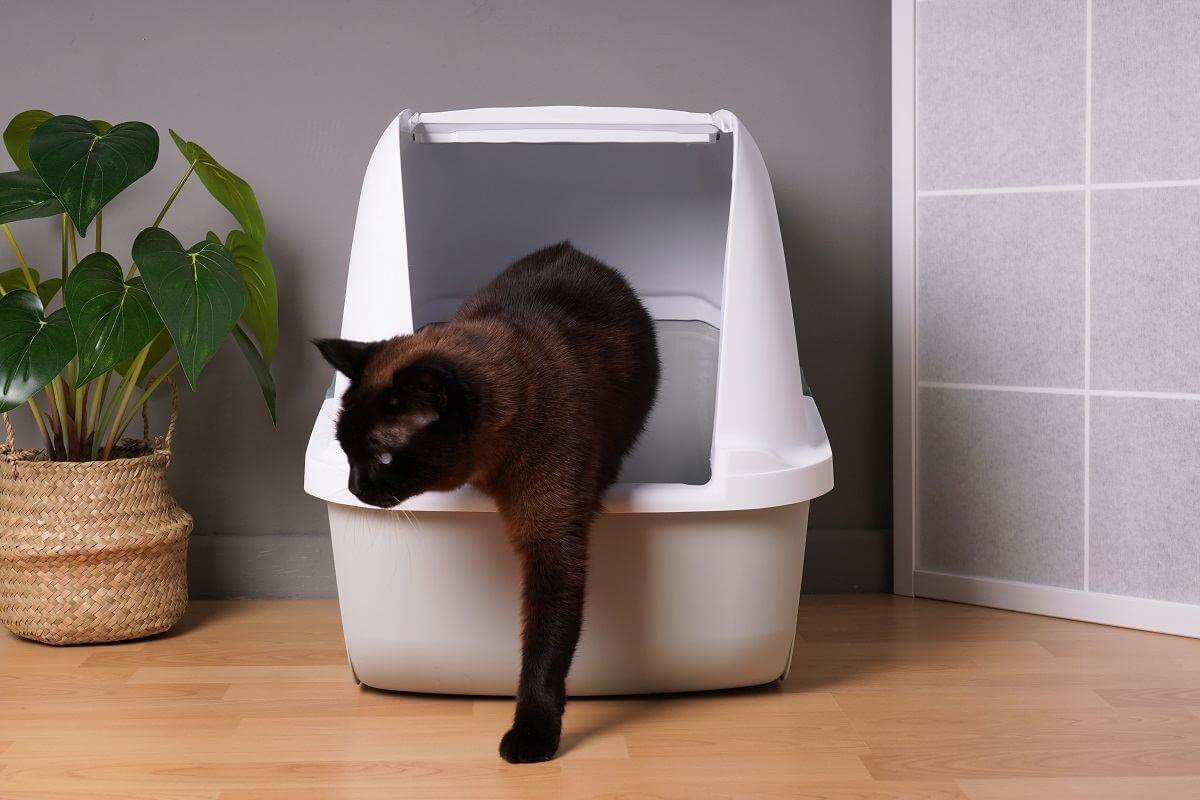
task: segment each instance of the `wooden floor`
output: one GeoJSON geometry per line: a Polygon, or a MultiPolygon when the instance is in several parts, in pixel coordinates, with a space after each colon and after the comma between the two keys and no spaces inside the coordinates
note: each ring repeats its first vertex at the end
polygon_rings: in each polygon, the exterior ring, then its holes
{"type": "Polygon", "coordinates": [[[131,644],[54,649],[0,635],[0,798],[276,800],[420,798],[798,798],[1024,800],[1193,800],[1200,797],[1200,642],[938,602],[879,596],[803,598],[795,664],[787,684],[753,690],[645,699],[577,700],[568,705],[562,756],[551,763],[513,767],[500,762],[495,748],[512,712],[509,701],[398,695],[358,689],[346,666],[335,603],[328,601],[242,601],[196,604],[173,635],[131,644]]]}

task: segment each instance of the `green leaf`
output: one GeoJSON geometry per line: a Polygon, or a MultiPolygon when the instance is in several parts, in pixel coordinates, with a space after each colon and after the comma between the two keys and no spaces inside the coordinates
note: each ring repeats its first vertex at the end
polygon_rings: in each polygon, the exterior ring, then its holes
{"type": "Polygon", "coordinates": [[[151,170],[157,160],[159,140],[153,128],[141,122],[128,122],[115,125],[102,135],[92,122],[74,116],[56,116],[40,125],[29,140],[29,154],[37,173],[73,220],[80,235],[85,235],[90,223],[104,206],[122,191],[151,170]]]}
{"type": "Polygon", "coordinates": [[[34,293],[26,290],[18,290],[0,297],[0,412],[7,412],[19,406],[35,393],[51,382],[66,366],[75,355],[75,342],[66,309],[60,309],[46,318],[41,302],[34,293]]]}
{"type": "MultiPolygon", "coordinates": [[[[145,386],[148,380],[151,371],[174,346],[169,330],[164,327],[151,343],[148,353],[141,370],[134,381],[140,386],[145,386]]],[[[132,367],[134,358],[129,358],[114,368],[122,375],[128,374],[132,367]]]]}
{"type": "Polygon", "coordinates": [[[240,275],[231,255],[219,244],[204,240],[185,251],[177,239],[166,230],[151,227],[141,231],[133,246],[133,258],[144,278],[146,287],[156,309],[170,331],[181,361],[181,365],[193,390],[203,368],[215,354],[223,338],[234,328],[246,305],[246,292],[240,275]]]}
{"type": "Polygon", "coordinates": [[[94,119],[89,121],[97,130],[101,134],[107,133],[113,126],[109,123],[102,120],[94,119]]]}
{"type": "Polygon", "coordinates": [[[28,150],[29,140],[35,130],[44,122],[53,117],[50,112],[42,110],[27,110],[16,115],[10,122],[3,132],[3,138],[5,146],[18,170],[28,169],[32,167],[28,150]]]}
{"type": "Polygon", "coordinates": [[[269,367],[248,335],[238,326],[233,329],[234,338],[258,382],[271,417],[273,425],[277,425],[276,401],[277,393],[276,385],[270,371],[269,367]]]}
{"type": "MultiPolygon", "coordinates": [[[[13,268],[0,273],[0,288],[5,293],[21,289],[28,290],[29,287],[24,274],[20,268],[13,268]]],[[[41,278],[37,270],[31,268],[29,271],[36,286],[41,278]]]]}
{"type": "Polygon", "coordinates": [[[265,237],[265,224],[253,190],[244,180],[220,164],[206,151],[196,143],[183,140],[173,129],[170,134],[178,149],[189,162],[195,164],[195,171],[210,194],[232,214],[244,232],[261,246],[265,237]]]}
{"type": "Polygon", "coordinates": [[[62,286],[62,280],[59,278],[51,278],[38,284],[37,291],[39,298],[44,306],[48,306],[49,304],[58,293],[62,286]]]}
{"type": "Polygon", "coordinates": [[[24,169],[17,171],[0,173],[0,223],[51,216],[63,213],[62,205],[33,169],[24,169]]]}
{"type": "Polygon", "coordinates": [[[272,264],[260,245],[242,231],[236,230],[228,234],[225,246],[233,257],[242,276],[247,292],[247,303],[242,317],[260,345],[263,358],[268,365],[272,362],[278,343],[278,304],[276,278],[272,264]]]}
{"type": "Polygon", "coordinates": [[[88,255],[77,264],[69,276],[65,292],[65,304],[73,326],[78,347],[79,371],[76,386],[82,386],[135,355],[163,329],[163,323],[155,309],[141,279],[124,280],[121,265],[108,253],[101,252],[88,255]]]}

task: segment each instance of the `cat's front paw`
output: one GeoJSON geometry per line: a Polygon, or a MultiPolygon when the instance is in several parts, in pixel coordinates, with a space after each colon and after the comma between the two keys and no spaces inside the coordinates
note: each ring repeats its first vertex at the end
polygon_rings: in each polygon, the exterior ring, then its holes
{"type": "Polygon", "coordinates": [[[561,730],[561,724],[540,723],[542,724],[518,723],[504,735],[500,743],[499,752],[503,759],[510,763],[530,763],[546,761],[552,759],[557,751],[559,745],[561,730]]]}

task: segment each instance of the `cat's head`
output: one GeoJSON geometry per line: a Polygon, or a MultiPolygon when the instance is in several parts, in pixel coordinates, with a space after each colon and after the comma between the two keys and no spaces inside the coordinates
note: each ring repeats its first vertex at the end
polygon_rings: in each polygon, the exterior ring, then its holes
{"type": "Polygon", "coordinates": [[[456,489],[468,480],[472,468],[471,433],[475,404],[474,387],[450,359],[426,355],[411,359],[405,358],[407,336],[388,341],[367,343],[338,339],[313,340],[327,361],[350,379],[336,427],[336,437],[348,457],[350,468],[349,489],[357,498],[370,505],[388,508],[422,492],[456,489]]]}

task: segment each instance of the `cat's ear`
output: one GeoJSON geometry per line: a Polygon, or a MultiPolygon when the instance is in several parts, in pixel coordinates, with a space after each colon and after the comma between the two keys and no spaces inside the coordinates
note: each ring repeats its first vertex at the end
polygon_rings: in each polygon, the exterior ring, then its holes
{"type": "Polygon", "coordinates": [[[370,358],[380,346],[380,342],[358,342],[349,340],[329,338],[312,340],[313,344],[317,347],[327,362],[340,372],[353,380],[359,379],[366,365],[370,358]]]}
{"type": "Polygon", "coordinates": [[[438,358],[423,358],[398,371],[393,375],[393,388],[397,393],[420,397],[440,417],[448,412],[461,411],[469,393],[468,387],[456,368],[448,362],[438,358]]]}

